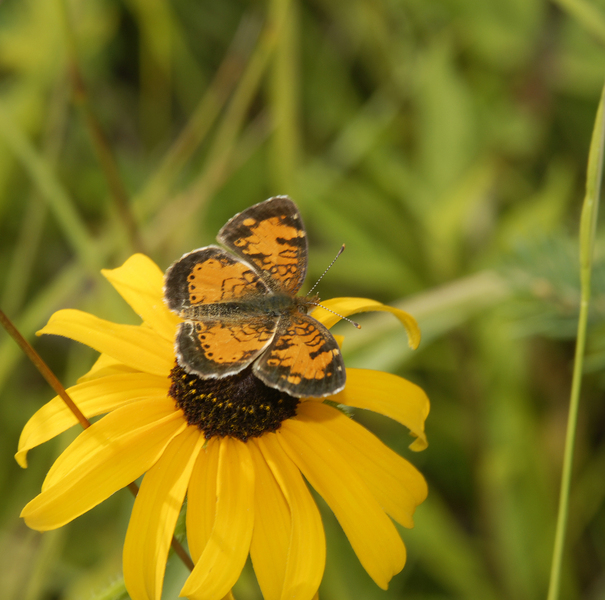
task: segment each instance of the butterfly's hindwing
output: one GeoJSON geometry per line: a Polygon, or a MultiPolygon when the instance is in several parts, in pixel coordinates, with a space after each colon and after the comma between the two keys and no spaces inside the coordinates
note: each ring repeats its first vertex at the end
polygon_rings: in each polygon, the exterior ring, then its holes
{"type": "Polygon", "coordinates": [[[344,388],[346,377],[345,367],[339,347],[331,333],[320,323],[311,317],[303,314],[291,314],[281,318],[276,334],[272,343],[254,364],[253,371],[264,383],[296,397],[322,397],[336,393],[344,388]]]}
{"type": "Polygon", "coordinates": [[[265,316],[257,316],[242,323],[219,321],[188,321],[181,324],[176,341],[177,356],[180,364],[188,372],[204,378],[219,378],[238,373],[256,359],[271,342],[275,333],[277,320],[273,317],[265,316]]]}

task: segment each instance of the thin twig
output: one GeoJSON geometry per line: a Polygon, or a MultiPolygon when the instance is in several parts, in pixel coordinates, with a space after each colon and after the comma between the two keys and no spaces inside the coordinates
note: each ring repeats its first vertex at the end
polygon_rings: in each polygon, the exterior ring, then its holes
{"type": "Polygon", "coordinates": [[[63,400],[68,407],[77,418],[84,429],[90,427],[90,423],[70,397],[63,386],[51,370],[27,340],[23,337],[2,310],[0,310],[0,321],[5,329],[21,348],[30,360],[53,389],[63,400]]]}
{"type": "Polygon", "coordinates": [[[92,108],[88,91],[79,65],[76,39],[69,11],[65,0],[60,0],[68,48],[69,64],[69,70],[73,87],[73,96],[74,102],[81,111],[88,128],[97,158],[106,178],[114,204],[127,231],[130,243],[134,251],[144,252],[144,247],[135,218],[130,208],[129,196],[124,185],[116,162],[105,134],[92,108]]]}

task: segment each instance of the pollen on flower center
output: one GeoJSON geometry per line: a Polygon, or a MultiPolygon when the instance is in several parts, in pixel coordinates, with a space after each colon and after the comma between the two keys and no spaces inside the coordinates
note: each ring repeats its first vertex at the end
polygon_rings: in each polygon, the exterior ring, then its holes
{"type": "Polygon", "coordinates": [[[218,379],[203,379],[196,375],[188,373],[177,363],[170,373],[172,383],[168,393],[176,401],[176,405],[182,410],[188,423],[202,430],[206,438],[231,436],[246,442],[248,438],[261,436],[265,433],[276,431],[283,421],[295,415],[299,399],[273,388],[267,386],[254,376],[250,367],[235,375],[218,379]]]}

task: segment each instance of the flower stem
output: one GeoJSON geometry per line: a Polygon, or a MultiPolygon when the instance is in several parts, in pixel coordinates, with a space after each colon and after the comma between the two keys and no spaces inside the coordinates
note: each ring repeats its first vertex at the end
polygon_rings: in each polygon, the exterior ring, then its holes
{"type": "Polygon", "coordinates": [[[578,415],[584,354],[591,288],[592,261],[601,185],[605,139],[605,123],[603,119],[605,96],[604,88],[597,113],[590,148],[587,174],[586,193],[583,204],[580,227],[580,263],[581,297],[571,394],[566,436],[556,534],[552,560],[548,600],[557,600],[559,596],[562,560],[566,531],[576,429],[578,415]]]}
{"type": "Polygon", "coordinates": [[[79,421],[83,428],[88,428],[90,423],[70,397],[61,383],[57,378],[52,371],[30,344],[20,333],[8,318],[2,310],[0,310],[0,322],[4,328],[22,349],[26,355],[53,389],[63,400],[79,421]]]}

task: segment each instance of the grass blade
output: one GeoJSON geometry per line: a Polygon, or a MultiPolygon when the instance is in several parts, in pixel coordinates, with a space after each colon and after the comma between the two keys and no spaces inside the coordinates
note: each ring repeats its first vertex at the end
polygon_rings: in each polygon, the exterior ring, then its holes
{"type": "Polygon", "coordinates": [[[604,88],[597,113],[590,146],[587,176],[586,191],[582,211],[580,229],[580,261],[581,297],[571,394],[565,446],[556,534],[551,569],[548,600],[557,600],[559,596],[562,560],[568,514],[575,434],[577,425],[583,363],[591,286],[591,275],[594,243],[602,176],[605,135],[605,123],[603,117],[605,98],[605,88],[604,88]]]}

